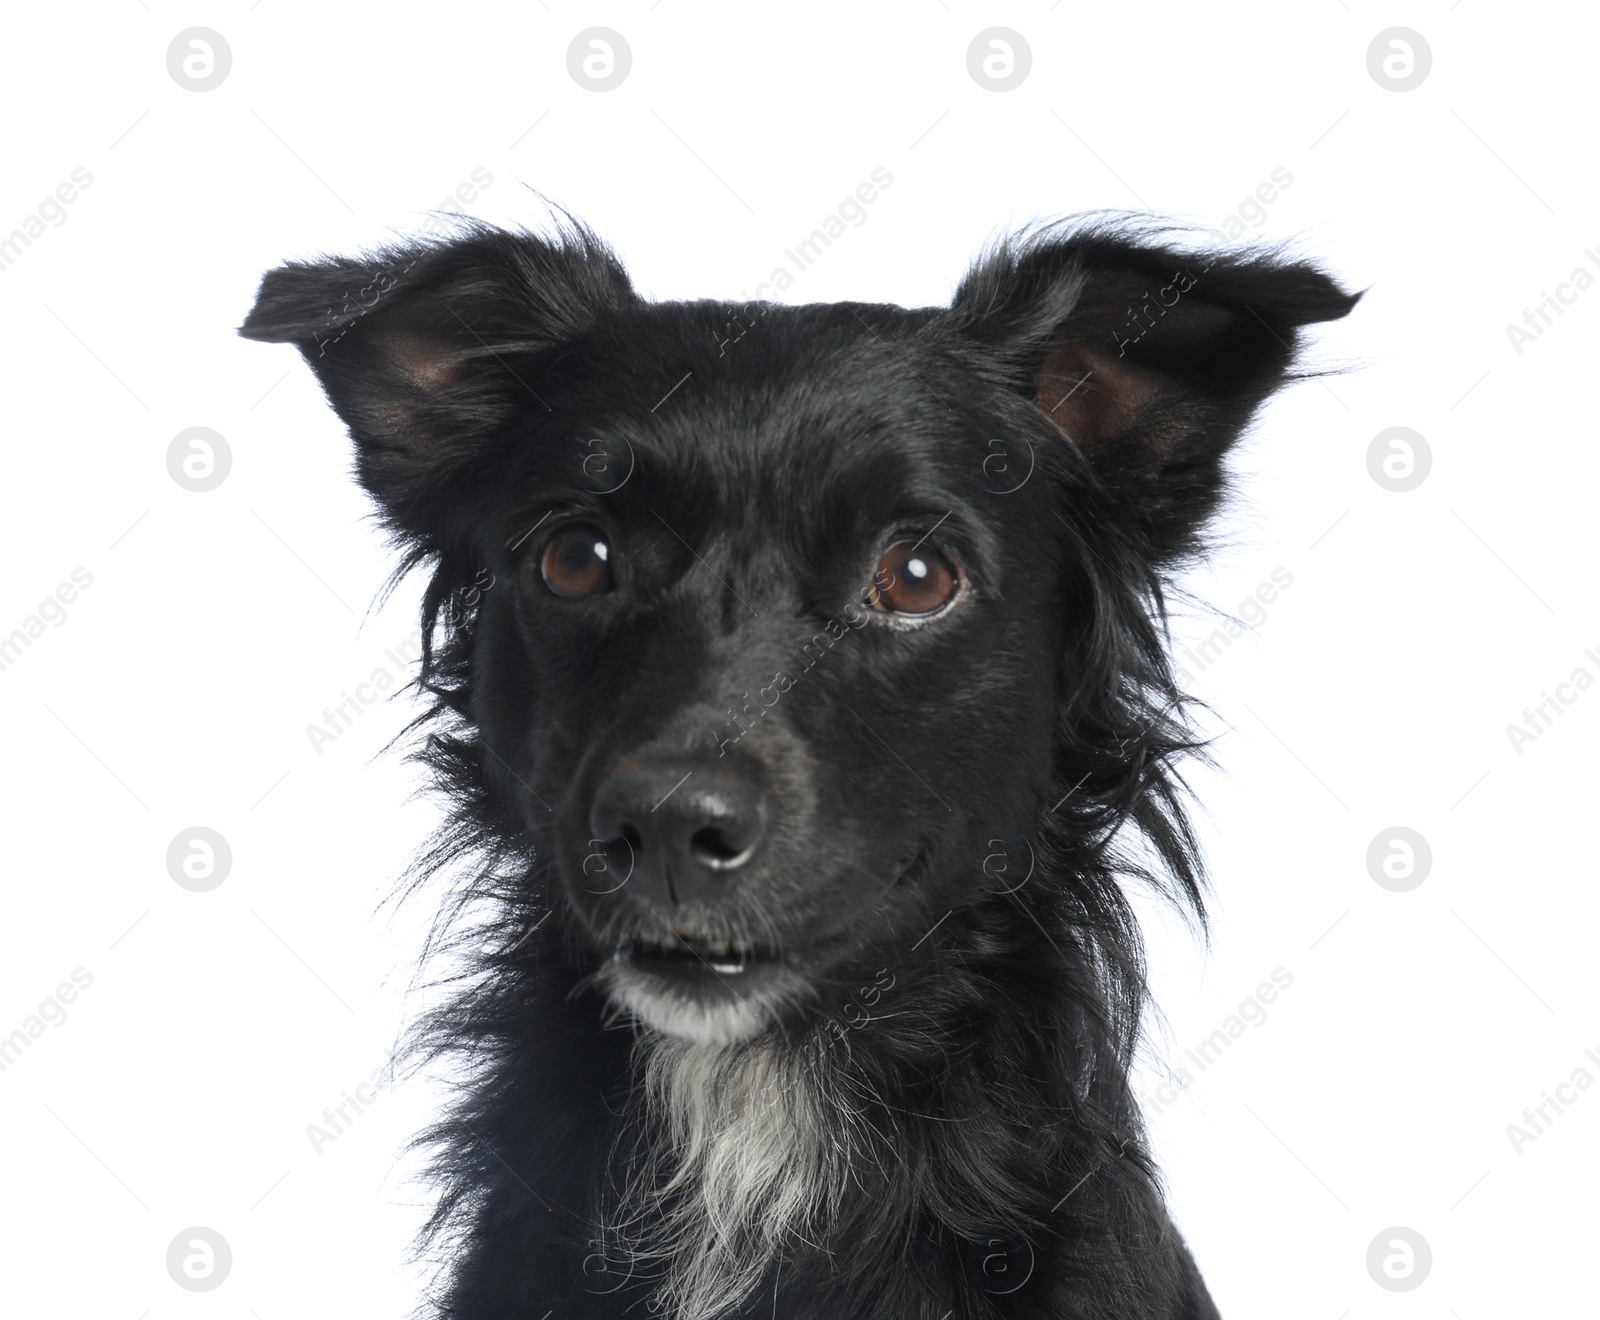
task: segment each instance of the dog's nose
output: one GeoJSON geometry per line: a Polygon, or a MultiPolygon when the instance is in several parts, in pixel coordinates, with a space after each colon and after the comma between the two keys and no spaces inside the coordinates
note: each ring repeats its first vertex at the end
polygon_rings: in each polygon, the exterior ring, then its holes
{"type": "Polygon", "coordinates": [[[765,827],[766,809],[760,788],[738,774],[678,759],[619,765],[598,787],[589,818],[593,837],[606,845],[614,864],[629,868],[629,884],[652,902],[671,907],[716,897],[755,854],[765,827]]]}

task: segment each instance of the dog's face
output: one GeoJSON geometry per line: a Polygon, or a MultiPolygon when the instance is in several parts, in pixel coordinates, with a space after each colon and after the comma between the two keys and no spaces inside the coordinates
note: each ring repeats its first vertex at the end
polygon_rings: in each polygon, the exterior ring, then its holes
{"type": "Polygon", "coordinates": [[[1222,452],[1285,369],[1298,325],[1343,314],[1353,302],[1312,269],[1244,258],[1199,258],[1093,233],[998,255],[969,274],[950,309],[643,303],[598,244],[476,231],[449,244],[392,253],[386,261],[289,267],[270,276],[244,333],[299,343],[357,438],[363,477],[414,551],[439,563],[430,605],[462,640],[459,706],[477,732],[483,779],[505,829],[531,840],[558,877],[577,947],[613,998],[655,1030],[730,1042],[805,1018],[961,906],[1019,878],[1024,837],[1069,774],[1094,798],[1101,742],[1118,731],[1083,712],[1113,708],[1130,665],[1107,613],[1144,599],[1158,569],[1183,553],[1219,495],[1222,452]]]}
{"type": "Polygon", "coordinates": [[[827,984],[875,970],[884,941],[915,940],[934,896],[980,876],[988,838],[1021,830],[1047,790],[1063,603],[1058,592],[1065,527],[1051,515],[1049,481],[1027,479],[1031,441],[1004,436],[1012,461],[1001,464],[989,399],[996,387],[962,364],[927,313],[826,307],[751,309],[742,339],[728,344],[729,307],[641,307],[616,318],[560,378],[534,384],[544,402],[490,463],[503,488],[474,529],[475,551],[493,573],[477,626],[474,707],[499,790],[520,807],[529,830],[553,832],[568,901],[606,962],[604,983],[647,1023],[680,1034],[742,1037],[827,984]]]}

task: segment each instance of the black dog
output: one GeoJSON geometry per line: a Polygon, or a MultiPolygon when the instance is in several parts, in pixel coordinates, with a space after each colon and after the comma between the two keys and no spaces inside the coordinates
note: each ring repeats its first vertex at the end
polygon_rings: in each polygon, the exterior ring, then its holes
{"type": "Polygon", "coordinates": [[[1031,232],[982,258],[945,308],[642,301],[611,252],[575,223],[548,239],[478,225],[368,259],[291,264],[267,274],[242,334],[300,347],[356,441],[359,473],[406,552],[402,570],[426,564],[423,749],[455,809],[424,869],[471,859],[451,927],[474,972],[452,1006],[424,1024],[423,1045],[466,1064],[473,1081],[458,1109],[428,1135],[444,1190],[429,1239],[453,1257],[437,1310],[455,1320],[778,1317],[836,1320],[1211,1318],[1216,1310],[1164,1206],[1127,1078],[1144,996],[1140,942],[1122,884],[1153,881],[1199,915],[1202,877],[1173,762],[1196,746],[1164,647],[1163,578],[1191,553],[1223,491],[1223,457],[1264,399],[1289,377],[1303,325],[1343,317],[1357,301],[1316,268],[1258,251],[1198,252],[1135,220],[1094,217],[1031,232]]]}

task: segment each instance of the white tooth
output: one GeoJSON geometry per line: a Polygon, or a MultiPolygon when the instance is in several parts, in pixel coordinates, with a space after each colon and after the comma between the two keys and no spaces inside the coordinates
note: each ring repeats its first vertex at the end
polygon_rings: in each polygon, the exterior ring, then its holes
{"type": "Polygon", "coordinates": [[[744,962],[709,962],[709,968],[719,974],[741,974],[744,970],[744,962]]]}

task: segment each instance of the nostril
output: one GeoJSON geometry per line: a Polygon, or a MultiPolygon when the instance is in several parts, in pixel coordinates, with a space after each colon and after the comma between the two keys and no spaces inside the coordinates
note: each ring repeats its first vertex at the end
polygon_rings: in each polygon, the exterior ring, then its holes
{"type": "Polygon", "coordinates": [[[669,758],[617,768],[597,786],[589,814],[590,838],[601,841],[618,877],[628,876],[635,892],[675,906],[696,901],[711,901],[748,872],[761,849],[768,811],[760,787],[746,775],[669,758]]]}
{"type": "Polygon", "coordinates": [[[750,852],[750,847],[738,847],[725,835],[720,827],[709,826],[697,830],[690,838],[690,848],[696,859],[705,865],[715,868],[729,868],[740,864],[750,852]]]}

